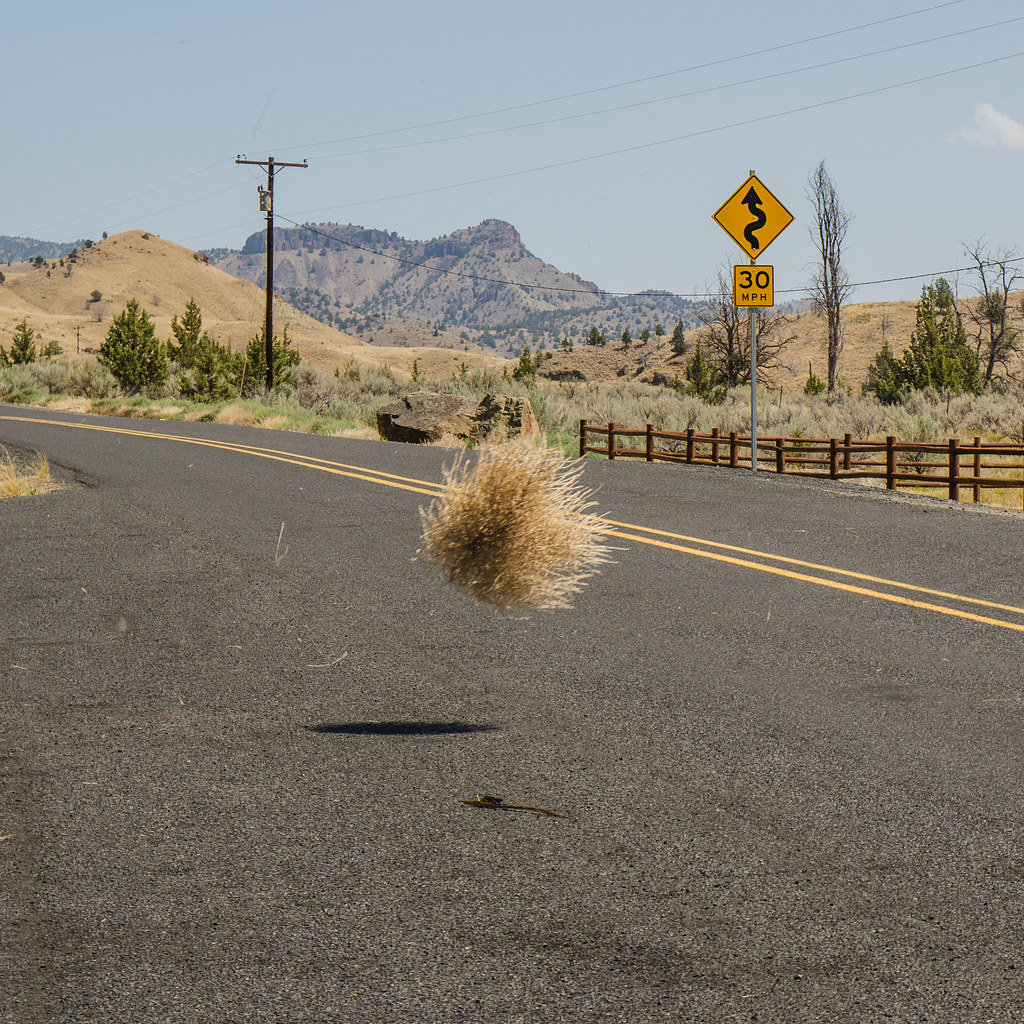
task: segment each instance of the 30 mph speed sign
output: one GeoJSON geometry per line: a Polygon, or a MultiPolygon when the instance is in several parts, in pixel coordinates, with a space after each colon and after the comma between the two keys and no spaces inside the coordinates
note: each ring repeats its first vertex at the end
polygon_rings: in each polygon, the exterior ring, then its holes
{"type": "Polygon", "coordinates": [[[739,307],[770,307],[774,305],[773,267],[765,265],[734,265],[734,304],[739,307]]]}

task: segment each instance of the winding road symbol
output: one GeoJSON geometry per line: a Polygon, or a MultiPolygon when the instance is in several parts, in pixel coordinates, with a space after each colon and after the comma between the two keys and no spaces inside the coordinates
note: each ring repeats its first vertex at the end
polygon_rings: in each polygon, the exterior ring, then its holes
{"type": "Polygon", "coordinates": [[[793,220],[793,216],[757,177],[752,173],[715,213],[712,218],[724,229],[752,260],[761,255],[768,246],[793,220]]]}
{"type": "Polygon", "coordinates": [[[767,224],[767,216],[762,208],[762,202],[755,189],[752,185],[743,199],[741,204],[746,205],[754,219],[744,229],[743,234],[752,249],[758,250],[762,247],[755,233],[767,224]]]}

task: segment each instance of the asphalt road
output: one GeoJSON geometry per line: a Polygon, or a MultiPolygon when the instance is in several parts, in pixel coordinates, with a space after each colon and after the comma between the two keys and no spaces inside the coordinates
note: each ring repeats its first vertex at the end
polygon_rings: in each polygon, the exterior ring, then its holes
{"type": "Polygon", "coordinates": [[[433,578],[415,561],[419,518],[450,451],[195,424],[113,420],[0,405],[0,445],[46,452],[68,489],[0,504],[0,1023],[60,1022],[684,1022],[1020,1022],[1024,1017],[1023,611],[1021,518],[748,472],[593,461],[585,471],[604,515],[623,524],[617,557],[567,611],[502,617],[433,578]],[[564,818],[462,805],[479,791],[565,813],[564,818]]]}

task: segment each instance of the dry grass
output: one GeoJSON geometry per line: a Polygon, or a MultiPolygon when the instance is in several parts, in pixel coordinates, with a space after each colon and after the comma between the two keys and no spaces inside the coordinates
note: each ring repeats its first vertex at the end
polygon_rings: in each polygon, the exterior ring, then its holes
{"type": "Polygon", "coordinates": [[[40,494],[59,488],[58,483],[52,478],[46,456],[38,452],[33,460],[26,462],[18,461],[7,449],[0,448],[0,499],[14,497],[40,494]]]}
{"type": "Polygon", "coordinates": [[[276,430],[285,429],[290,422],[290,419],[287,415],[271,415],[260,420],[259,424],[262,428],[276,430]]]}
{"type": "Polygon", "coordinates": [[[79,396],[69,396],[48,403],[48,408],[64,411],[79,413],[86,413],[91,411],[92,404],[90,399],[79,396]]]}
{"type": "Polygon", "coordinates": [[[608,528],[588,511],[590,492],[578,486],[584,463],[568,461],[556,452],[519,443],[509,443],[482,451],[474,463],[463,457],[444,473],[445,494],[427,510],[421,509],[423,546],[417,556],[436,567],[447,581],[469,590],[475,598],[509,611],[518,608],[547,609],[571,608],[571,599],[609,558],[610,548],[601,540],[608,528]]]}
{"type": "Polygon", "coordinates": [[[241,426],[247,426],[253,424],[256,418],[255,414],[249,409],[244,406],[235,404],[226,406],[218,412],[215,418],[215,422],[223,424],[241,426]]]}
{"type": "Polygon", "coordinates": [[[343,429],[335,433],[334,436],[355,439],[380,441],[380,437],[378,429],[369,427],[355,427],[357,428],[343,429]]]}

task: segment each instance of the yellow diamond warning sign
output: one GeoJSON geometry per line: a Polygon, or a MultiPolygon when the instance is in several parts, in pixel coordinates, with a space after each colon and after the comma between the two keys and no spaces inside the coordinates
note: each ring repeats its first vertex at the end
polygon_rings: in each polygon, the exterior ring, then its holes
{"type": "Polygon", "coordinates": [[[773,265],[734,265],[734,304],[739,307],[770,307],[774,305],[773,265]]]}
{"type": "Polygon", "coordinates": [[[714,214],[713,218],[747,254],[750,258],[755,259],[795,218],[755,175],[751,175],[714,214]]]}

